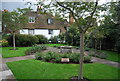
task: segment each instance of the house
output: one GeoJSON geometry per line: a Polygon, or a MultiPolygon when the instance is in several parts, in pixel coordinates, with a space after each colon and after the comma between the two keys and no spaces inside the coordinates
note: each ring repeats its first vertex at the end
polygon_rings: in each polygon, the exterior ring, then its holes
{"type": "Polygon", "coordinates": [[[47,13],[43,13],[42,10],[42,8],[38,6],[37,9],[37,11],[30,11],[25,14],[25,16],[29,17],[28,18],[28,22],[26,26],[20,30],[20,34],[24,34],[39,35],[43,35],[49,39],[49,38],[53,36],[53,37],[59,35],[61,33],[67,32],[66,31],[66,30],[69,25],[70,24],[66,21],[68,20],[61,20],[56,17],[52,15],[47,13]]]}

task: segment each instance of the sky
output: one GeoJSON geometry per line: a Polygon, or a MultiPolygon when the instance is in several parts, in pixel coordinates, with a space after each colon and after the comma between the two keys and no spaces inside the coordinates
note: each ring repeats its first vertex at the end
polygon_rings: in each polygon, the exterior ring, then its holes
{"type": "MultiPolygon", "coordinates": [[[[32,2],[33,4],[37,3],[38,0],[1,0],[1,3],[0,3],[0,9],[4,10],[4,9],[6,9],[10,11],[17,9],[17,8],[26,8],[29,7],[29,5],[25,5],[28,1],[32,2]]],[[[110,2],[111,0],[101,0],[99,1],[99,4],[102,4],[106,2],[110,2]]],[[[34,10],[36,10],[37,6],[34,5],[31,8],[34,10]]],[[[86,0],[86,1],[89,1],[89,0],[86,0]]],[[[112,1],[115,1],[115,0],[112,0],[112,1]]],[[[49,1],[49,0],[46,1],[49,1]]],[[[85,0],[84,0],[85,1],[85,0]]]]}
{"type": "MultiPolygon", "coordinates": [[[[18,8],[27,8],[31,5],[26,5],[26,2],[2,2],[2,10],[7,9],[8,11],[12,11],[18,8]]],[[[34,10],[36,10],[37,7],[34,5],[30,7],[34,10]]]]}

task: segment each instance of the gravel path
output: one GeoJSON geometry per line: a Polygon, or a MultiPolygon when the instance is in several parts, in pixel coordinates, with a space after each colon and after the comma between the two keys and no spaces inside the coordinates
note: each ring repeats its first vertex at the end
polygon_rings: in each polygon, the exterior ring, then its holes
{"type": "Polygon", "coordinates": [[[120,68],[120,63],[107,60],[94,57],[92,57],[92,62],[100,63],[109,65],[115,67],[120,68]]]}

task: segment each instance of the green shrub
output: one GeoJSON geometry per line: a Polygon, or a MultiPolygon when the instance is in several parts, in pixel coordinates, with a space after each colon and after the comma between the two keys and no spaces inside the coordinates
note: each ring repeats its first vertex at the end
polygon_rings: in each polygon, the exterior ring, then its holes
{"type": "Polygon", "coordinates": [[[42,57],[43,60],[48,61],[52,60],[52,57],[49,55],[51,54],[45,53],[44,54],[42,57]]]}
{"type": "Polygon", "coordinates": [[[36,44],[31,47],[38,49],[39,50],[46,50],[47,48],[47,46],[43,44],[39,44],[39,45],[36,44]]]}
{"type": "Polygon", "coordinates": [[[37,52],[36,52],[35,57],[37,60],[42,60],[43,55],[42,51],[41,53],[37,52]]]}
{"type": "Polygon", "coordinates": [[[97,57],[102,59],[106,59],[107,57],[108,56],[104,53],[103,52],[90,50],[89,53],[90,56],[97,57]]]}
{"type": "Polygon", "coordinates": [[[67,54],[61,54],[60,56],[63,58],[69,58],[69,54],[65,53],[67,54]]]}
{"type": "Polygon", "coordinates": [[[99,58],[104,59],[108,58],[107,57],[107,54],[106,54],[102,52],[101,53],[99,56],[99,58]]]}
{"type": "Polygon", "coordinates": [[[40,52],[47,49],[48,48],[44,45],[33,45],[32,48],[27,49],[25,52],[26,55],[30,55],[36,53],[36,52],[40,52]]]}
{"type": "Polygon", "coordinates": [[[78,63],[79,62],[80,54],[78,53],[71,53],[69,56],[70,62],[73,62],[78,63]]]}
{"type": "Polygon", "coordinates": [[[0,43],[2,47],[8,47],[9,45],[7,40],[5,39],[1,40],[0,39],[0,43]]]}
{"type": "Polygon", "coordinates": [[[54,62],[58,63],[61,62],[61,57],[59,55],[55,57],[54,62]]]}
{"type": "Polygon", "coordinates": [[[32,54],[31,51],[31,47],[29,50],[28,48],[25,52],[26,55],[31,55],[32,54]]]}
{"type": "Polygon", "coordinates": [[[57,54],[54,52],[49,51],[49,52],[46,53],[51,56],[51,59],[55,59],[55,58],[57,54]]]}
{"type": "Polygon", "coordinates": [[[84,62],[88,62],[87,63],[91,62],[91,57],[89,56],[84,56],[84,62]]]}
{"type": "MultiPolygon", "coordinates": [[[[16,46],[31,46],[37,43],[38,42],[38,38],[36,36],[30,35],[16,34],[16,46]]],[[[7,40],[8,40],[9,44],[12,46],[13,41],[13,37],[14,36],[10,35],[7,40]]]]}
{"type": "MultiPolygon", "coordinates": [[[[56,63],[61,62],[61,58],[69,58],[70,60],[70,62],[75,63],[79,63],[80,56],[79,58],[80,54],[78,53],[64,54],[59,54],[54,52],[50,52],[50,51],[46,53],[36,53],[35,58],[39,60],[49,61],[58,62],[56,63]]],[[[91,62],[91,57],[89,56],[84,56],[84,62],[91,62]]]]}
{"type": "Polygon", "coordinates": [[[89,55],[94,57],[95,55],[95,51],[91,50],[89,51],[89,55]]]}
{"type": "Polygon", "coordinates": [[[53,36],[55,37],[52,37],[48,40],[52,42],[50,43],[57,44],[58,42],[58,36],[53,36]]]}
{"type": "Polygon", "coordinates": [[[36,44],[45,44],[49,41],[48,40],[44,35],[35,35],[38,39],[40,41],[36,44]]]}

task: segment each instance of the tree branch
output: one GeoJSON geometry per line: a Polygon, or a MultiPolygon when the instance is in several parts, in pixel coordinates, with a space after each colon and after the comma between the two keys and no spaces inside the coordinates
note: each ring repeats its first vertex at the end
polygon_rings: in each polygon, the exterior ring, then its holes
{"type": "Polygon", "coordinates": [[[98,3],[98,1],[96,1],[95,7],[92,13],[91,14],[89,21],[91,21],[87,23],[89,23],[88,26],[88,27],[85,28],[84,32],[86,32],[87,31],[89,27],[92,27],[90,26],[89,26],[92,22],[92,18],[94,14],[96,11],[98,3]]]}
{"type": "MultiPolygon", "coordinates": [[[[57,1],[56,1],[58,5],[70,11],[70,12],[72,16],[75,20],[75,22],[78,23],[77,19],[75,18],[74,13],[71,9],[65,6],[64,6],[57,1]]],[[[79,29],[82,33],[83,29],[80,27],[79,28],[79,29]]],[[[79,24],[77,24],[77,25],[78,25],[79,24]]]]}

